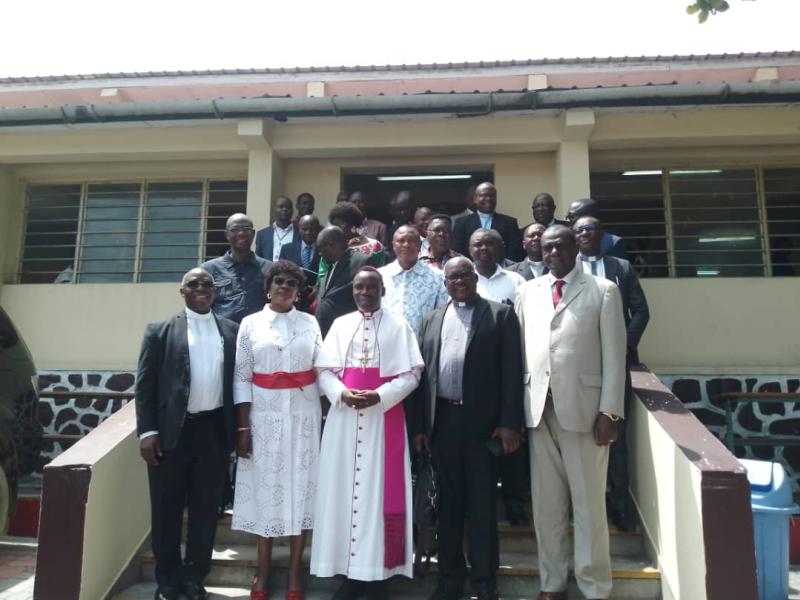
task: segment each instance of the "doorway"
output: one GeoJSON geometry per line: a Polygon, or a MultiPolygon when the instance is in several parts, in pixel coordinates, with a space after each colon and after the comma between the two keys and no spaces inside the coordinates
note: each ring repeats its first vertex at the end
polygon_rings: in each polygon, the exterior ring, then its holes
{"type": "Polygon", "coordinates": [[[348,172],[342,172],[342,189],[349,192],[364,191],[369,195],[369,217],[388,224],[391,220],[389,213],[389,201],[398,191],[411,190],[416,207],[429,207],[434,213],[457,214],[464,210],[467,191],[484,182],[494,182],[494,175],[491,168],[469,169],[446,167],[434,169],[426,167],[425,169],[395,169],[389,168],[348,172]]]}

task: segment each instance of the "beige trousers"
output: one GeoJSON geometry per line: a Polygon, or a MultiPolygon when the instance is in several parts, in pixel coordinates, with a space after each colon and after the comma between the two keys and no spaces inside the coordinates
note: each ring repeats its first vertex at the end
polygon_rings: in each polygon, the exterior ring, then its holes
{"type": "Polygon", "coordinates": [[[592,433],[578,433],[563,430],[559,424],[551,402],[547,402],[539,428],[528,429],[532,478],[533,517],[538,547],[542,591],[566,591],[568,580],[569,544],[568,533],[570,500],[573,508],[574,532],[574,573],[580,591],[588,598],[609,598],[612,588],[609,541],[605,501],[605,493],[609,451],[608,446],[596,446],[592,433]]]}

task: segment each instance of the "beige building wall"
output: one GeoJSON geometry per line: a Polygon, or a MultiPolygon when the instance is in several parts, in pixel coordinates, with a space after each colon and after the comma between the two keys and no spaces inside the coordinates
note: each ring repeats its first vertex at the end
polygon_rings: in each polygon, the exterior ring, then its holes
{"type": "MultiPolygon", "coordinates": [[[[324,220],[339,190],[343,173],[389,168],[481,167],[493,169],[499,192],[499,210],[517,218],[521,226],[531,221],[530,203],[535,192],[548,191],[555,195],[561,216],[572,198],[559,197],[562,188],[578,195],[586,186],[586,169],[649,168],[678,165],[800,164],[800,110],[782,108],[684,109],[646,111],[584,111],[569,118],[556,115],[499,115],[468,119],[425,118],[358,121],[349,119],[266,125],[250,122],[245,128],[232,123],[123,129],[117,141],[106,129],[92,127],[76,132],[0,132],[0,163],[18,163],[0,168],[0,207],[5,217],[0,225],[0,261],[5,282],[13,281],[17,270],[26,183],[138,178],[239,177],[257,180],[260,191],[248,197],[248,209],[259,227],[269,223],[267,208],[281,192],[294,198],[305,190],[317,197],[317,212],[324,220]],[[581,175],[575,183],[568,178],[567,163],[580,165],[581,175]]],[[[643,280],[653,316],[641,346],[642,359],[657,373],[796,373],[800,367],[800,348],[793,323],[800,307],[800,279],[643,280]]],[[[59,285],[5,285],[0,291],[0,301],[20,327],[41,369],[134,369],[144,324],[176,312],[182,306],[175,286],[169,284],[59,285]]]]}

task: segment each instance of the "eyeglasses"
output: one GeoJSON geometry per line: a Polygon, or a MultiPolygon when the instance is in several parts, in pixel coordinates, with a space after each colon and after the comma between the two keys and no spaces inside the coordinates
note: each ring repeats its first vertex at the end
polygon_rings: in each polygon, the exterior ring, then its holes
{"type": "Polygon", "coordinates": [[[185,287],[192,289],[214,289],[215,287],[213,282],[209,281],[202,281],[192,280],[185,283],[185,287]]]}
{"type": "Polygon", "coordinates": [[[445,275],[445,279],[449,282],[453,283],[459,280],[468,280],[473,278],[475,274],[471,271],[461,271],[463,272],[454,273],[447,275],[445,275]]]}
{"type": "Polygon", "coordinates": [[[541,245],[543,253],[550,253],[557,249],[561,253],[571,245],[567,242],[566,245],[563,241],[557,241],[553,242],[548,242],[541,245]]]}
{"type": "Polygon", "coordinates": [[[288,278],[280,276],[275,276],[272,281],[276,286],[281,286],[285,285],[290,288],[296,288],[300,285],[298,280],[294,278],[288,278]]]}
{"type": "Polygon", "coordinates": [[[583,225],[585,226],[578,227],[573,229],[574,234],[578,235],[584,233],[590,233],[595,231],[599,228],[595,225],[583,225]]]}
{"type": "Polygon", "coordinates": [[[228,229],[228,233],[229,232],[233,234],[244,233],[250,233],[255,231],[255,229],[251,227],[233,227],[228,229]]]}

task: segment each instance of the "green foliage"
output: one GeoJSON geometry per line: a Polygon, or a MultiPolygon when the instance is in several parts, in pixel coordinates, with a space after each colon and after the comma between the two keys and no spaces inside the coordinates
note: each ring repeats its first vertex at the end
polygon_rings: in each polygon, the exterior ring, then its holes
{"type": "Polygon", "coordinates": [[[727,0],[696,0],[693,4],[689,5],[686,10],[689,15],[698,14],[698,23],[703,23],[708,19],[709,15],[713,15],[719,12],[724,12],[728,10],[730,6],[727,0]]]}

